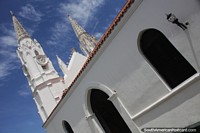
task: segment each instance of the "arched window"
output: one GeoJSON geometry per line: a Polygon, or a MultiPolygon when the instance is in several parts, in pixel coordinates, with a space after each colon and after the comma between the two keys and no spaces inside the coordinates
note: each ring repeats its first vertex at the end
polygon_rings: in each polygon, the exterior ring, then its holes
{"type": "Polygon", "coordinates": [[[140,47],[141,51],[146,58],[152,65],[154,68],[160,75],[167,84],[172,88],[176,87],[178,85],[196,73],[198,73],[196,71],[191,65],[181,54],[161,32],[155,29],[148,29],[142,33],[140,40],[139,39],[140,47]]]}
{"type": "Polygon", "coordinates": [[[39,55],[39,52],[36,50],[34,51],[36,56],[39,55]]]}
{"type": "Polygon", "coordinates": [[[101,125],[106,133],[131,133],[130,129],[129,128],[123,119],[120,114],[111,101],[108,100],[109,96],[107,94],[100,90],[96,89],[92,89],[91,91],[90,98],[91,108],[98,120],[101,125]]]}
{"type": "Polygon", "coordinates": [[[64,129],[65,133],[74,133],[74,132],[71,127],[67,121],[63,120],[62,124],[64,129]]]}

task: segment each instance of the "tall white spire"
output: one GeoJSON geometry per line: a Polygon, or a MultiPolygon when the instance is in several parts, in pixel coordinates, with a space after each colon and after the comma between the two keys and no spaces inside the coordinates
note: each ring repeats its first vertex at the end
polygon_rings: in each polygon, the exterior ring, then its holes
{"type": "Polygon", "coordinates": [[[73,28],[77,37],[79,38],[82,34],[86,33],[86,32],[74,19],[69,15],[68,17],[73,28]]]}
{"type": "Polygon", "coordinates": [[[29,35],[18,20],[17,19],[12,12],[11,10],[10,12],[12,16],[13,23],[16,34],[16,35],[18,42],[22,39],[27,37],[31,37],[29,35]]]}
{"type": "Polygon", "coordinates": [[[84,55],[89,56],[89,55],[93,50],[97,43],[97,39],[94,37],[88,34],[74,19],[70,16],[68,16],[69,20],[76,35],[80,42],[80,48],[84,54],[84,55]]]}
{"type": "Polygon", "coordinates": [[[12,17],[12,18],[18,42],[18,47],[16,51],[20,60],[22,64],[23,72],[27,79],[33,95],[33,99],[34,99],[38,109],[38,113],[39,113],[43,121],[45,121],[59,101],[61,99],[63,91],[66,88],[62,77],[60,77],[54,68],[51,61],[46,55],[41,46],[35,39],[33,41],[31,38],[12,12],[11,11],[12,17]]]}

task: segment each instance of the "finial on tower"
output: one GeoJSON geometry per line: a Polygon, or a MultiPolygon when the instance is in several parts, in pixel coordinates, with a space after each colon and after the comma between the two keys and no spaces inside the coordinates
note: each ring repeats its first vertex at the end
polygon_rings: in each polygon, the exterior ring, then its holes
{"type": "Polygon", "coordinates": [[[12,11],[11,10],[10,13],[13,17],[14,15],[12,11]]]}

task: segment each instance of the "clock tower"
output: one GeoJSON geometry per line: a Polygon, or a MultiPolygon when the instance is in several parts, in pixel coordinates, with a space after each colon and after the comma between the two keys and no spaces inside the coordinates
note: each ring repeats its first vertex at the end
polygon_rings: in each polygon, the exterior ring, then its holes
{"type": "Polygon", "coordinates": [[[63,91],[65,88],[65,86],[63,78],[58,75],[51,62],[44,52],[41,46],[36,39],[31,39],[30,35],[27,32],[20,23],[15,16],[11,13],[15,31],[18,43],[17,54],[21,61],[24,74],[26,76],[34,98],[33,98],[36,104],[38,109],[38,113],[39,113],[43,121],[45,121],[50,114],[61,98],[63,91]]]}

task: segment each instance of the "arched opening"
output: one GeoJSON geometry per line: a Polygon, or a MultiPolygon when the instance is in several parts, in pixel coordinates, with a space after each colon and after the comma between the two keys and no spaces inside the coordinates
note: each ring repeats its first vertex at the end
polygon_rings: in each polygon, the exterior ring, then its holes
{"type": "Polygon", "coordinates": [[[36,56],[40,54],[39,53],[36,49],[34,52],[36,56]]]}
{"type": "Polygon", "coordinates": [[[74,132],[71,127],[69,123],[66,121],[64,119],[62,123],[65,133],[74,133],[74,132]]]}
{"type": "Polygon", "coordinates": [[[90,98],[91,108],[94,113],[96,116],[99,122],[103,128],[106,133],[131,133],[131,132],[129,128],[121,116],[118,111],[115,107],[112,102],[108,100],[109,96],[107,94],[100,90],[96,89],[92,89],[91,91],[90,98]]]}
{"type": "Polygon", "coordinates": [[[171,43],[164,35],[164,34],[159,31],[155,29],[149,29],[145,31],[144,31],[139,41],[141,51],[146,58],[152,65],[159,74],[163,79],[169,86],[169,87],[174,88],[181,83],[196,73],[198,73],[196,71],[191,65],[181,54],[171,43]]]}

